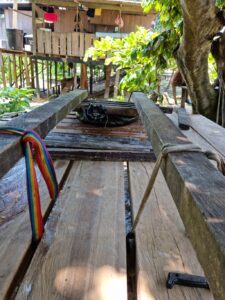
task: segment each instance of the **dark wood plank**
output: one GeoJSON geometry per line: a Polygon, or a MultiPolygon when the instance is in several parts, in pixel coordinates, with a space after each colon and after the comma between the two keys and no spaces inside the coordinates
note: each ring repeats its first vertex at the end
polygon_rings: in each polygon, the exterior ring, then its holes
{"type": "Polygon", "coordinates": [[[45,234],[39,245],[31,264],[18,292],[16,299],[84,299],[88,300],[97,299],[106,300],[110,299],[127,300],[126,263],[125,222],[123,163],[101,162],[87,162],[81,161],[74,163],[60,198],[47,224],[45,234]]]}
{"type": "Polygon", "coordinates": [[[187,113],[186,109],[181,107],[179,108],[178,108],[177,112],[178,116],[178,120],[179,128],[183,130],[188,130],[190,127],[190,122],[191,122],[188,114],[187,113]]]}
{"type": "MultiPolygon", "coordinates": [[[[166,280],[169,272],[179,272],[204,276],[203,271],[198,261],[194,250],[186,234],[185,229],[167,185],[161,172],[159,172],[155,184],[135,233],[137,254],[137,300],[147,299],[180,300],[186,299],[205,300],[213,299],[212,295],[208,290],[177,286],[172,289],[166,289],[166,280]]],[[[129,174],[133,213],[135,217],[137,212],[147,184],[152,172],[154,165],[153,163],[130,162],[129,165],[129,174]]]]}
{"type": "MultiPolygon", "coordinates": [[[[225,178],[208,160],[202,153],[172,153],[168,155],[166,163],[162,165],[162,170],[173,197],[192,243],[196,251],[199,260],[209,281],[210,287],[216,299],[224,299],[225,291],[225,283],[224,279],[225,275],[225,242],[225,178]]],[[[164,144],[182,144],[190,142],[161,111],[142,93],[133,93],[132,100],[134,101],[143,120],[154,150],[157,156],[164,144]]]]}
{"type": "MultiPolygon", "coordinates": [[[[10,190],[13,199],[13,193],[14,195],[15,201],[19,201],[21,208],[17,209],[17,213],[8,220],[5,218],[1,225],[0,236],[0,299],[9,299],[15,288],[18,280],[20,280],[25,266],[29,260],[32,252],[31,241],[31,229],[26,194],[26,187],[25,178],[22,177],[25,172],[25,164],[24,162],[23,173],[19,168],[20,174],[15,174],[13,184],[16,185],[15,181],[17,181],[17,185],[22,186],[19,191],[18,189],[14,191],[12,186],[10,190]]],[[[43,179],[41,179],[39,184],[42,207],[42,213],[45,219],[46,218],[51,202],[46,185],[43,179]]],[[[54,163],[55,168],[58,181],[61,186],[63,183],[65,174],[69,164],[68,159],[63,161],[58,161],[54,163]]],[[[1,217],[3,218],[6,213],[7,207],[6,209],[1,211],[1,217]]],[[[17,171],[17,164],[13,169],[17,171]]],[[[4,184],[6,179],[4,177],[2,179],[4,184]]],[[[6,196],[2,201],[6,200],[6,196]]]]}
{"type": "Polygon", "coordinates": [[[109,150],[87,149],[81,149],[61,148],[47,148],[50,153],[53,159],[63,159],[78,160],[80,159],[85,160],[108,161],[155,161],[155,156],[153,152],[154,151],[146,151],[123,150],[109,150]]]}
{"type": "MultiPolygon", "coordinates": [[[[81,90],[76,90],[65,95],[61,96],[53,101],[42,106],[9,122],[8,122],[7,126],[12,127],[18,127],[24,129],[32,129],[36,131],[43,139],[47,134],[47,133],[73,109],[83,100],[87,97],[87,91],[81,90]]],[[[1,163],[0,174],[0,178],[23,156],[23,152],[22,147],[20,143],[20,138],[17,136],[0,135],[0,159],[1,163]]]]}

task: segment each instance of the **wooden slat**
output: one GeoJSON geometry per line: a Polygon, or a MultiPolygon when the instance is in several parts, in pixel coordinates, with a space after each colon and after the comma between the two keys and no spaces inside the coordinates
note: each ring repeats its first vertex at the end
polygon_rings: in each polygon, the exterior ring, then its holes
{"type": "MultiPolygon", "coordinates": [[[[81,90],[77,90],[69,93],[65,95],[61,96],[53,101],[42,106],[36,109],[13,120],[7,124],[10,127],[18,127],[24,129],[32,129],[39,133],[43,139],[51,129],[60,121],[73,109],[83,100],[87,97],[87,91],[81,90]]],[[[22,147],[20,143],[20,138],[15,136],[0,135],[0,159],[1,163],[0,174],[0,179],[23,155],[23,151],[22,147]]]]}
{"type": "Polygon", "coordinates": [[[127,300],[126,265],[125,224],[123,173],[123,164],[106,162],[85,162],[81,161],[75,163],[69,175],[66,185],[46,227],[46,231],[43,239],[40,243],[26,275],[18,292],[16,299],[84,299],[88,300],[95,299],[110,299],[127,300]]]}
{"type": "Polygon", "coordinates": [[[44,51],[44,45],[43,34],[44,34],[43,30],[37,30],[37,52],[42,54],[46,53],[44,51]]]}
{"type": "Polygon", "coordinates": [[[191,127],[200,135],[211,145],[222,155],[225,156],[225,129],[201,115],[192,115],[191,118],[191,127]]]}
{"type": "MultiPolygon", "coordinates": [[[[207,290],[177,286],[170,290],[166,289],[166,280],[169,272],[179,272],[205,276],[191,244],[185,233],[185,230],[171,195],[161,172],[158,175],[155,185],[135,233],[137,254],[137,300],[150,299],[196,299],[200,300],[213,299],[212,294],[207,290]]],[[[129,165],[129,174],[133,211],[135,217],[148,181],[153,169],[154,164],[150,163],[131,162],[129,165]]]]}
{"type": "Polygon", "coordinates": [[[109,150],[101,149],[103,150],[93,149],[83,149],[63,148],[59,148],[53,147],[55,148],[48,147],[48,150],[52,157],[52,158],[57,159],[66,159],[77,160],[81,159],[83,160],[106,161],[155,161],[155,156],[153,152],[152,151],[146,152],[148,151],[136,150],[109,150]]]}
{"type": "Polygon", "coordinates": [[[60,55],[66,55],[66,33],[60,33],[60,55]]]}
{"type": "Polygon", "coordinates": [[[85,51],[90,48],[93,44],[93,40],[95,36],[94,34],[88,34],[86,33],[84,37],[85,37],[85,51]]]}
{"type": "Polygon", "coordinates": [[[80,33],[78,32],[73,32],[72,35],[72,55],[75,56],[79,57],[80,55],[79,44],[80,46],[80,33]]]}
{"type": "MultiPolygon", "coordinates": [[[[14,291],[17,279],[21,276],[20,272],[23,268],[32,251],[31,246],[31,229],[28,208],[26,204],[27,199],[20,199],[21,202],[25,202],[23,210],[8,222],[2,225],[0,232],[0,299],[10,299],[9,295],[14,291]]],[[[42,213],[45,217],[51,202],[44,180],[42,179],[39,184],[42,207],[42,213]]],[[[65,161],[58,161],[54,164],[59,184],[62,184],[64,175],[70,161],[63,160],[65,161]]],[[[20,174],[16,174],[18,175],[17,179],[18,185],[24,184],[25,178],[19,178],[20,174]]],[[[23,194],[26,198],[26,184],[20,189],[24,190],[23,194]]],[[[10,191],[15,194],[15,197],[18,197],[19,191],[10,191]]],[[[13,170],[17,171],[16,165],[13,170]]],[[[4,211],[0,213],[4,216],[4,211]]],[[[25,162],[24,164],[24,171],[25,169],[25,162]]]]}
{"type": "Polygon", "coordinates": [[[79,56],[82,57],[84,56],[85,50],[85,33],[80,33],[80,50],[79,48],[80,52],[79,56]]]}
{"type": "Polygon", "coordinates": [[[52,54],[52,34],[51,32],[47,32],[46,30],[45,35],[45,54],[52,54]]]}
{"type": "Polygon", "coordinates": [[[70,33],[65,34],[67,35],[67,55],[70,56],[72,55],[72,34],[70,33]]]}
{"type": "Polygon", "coordinates": [[[60,33],[54,32],[52,32],[52,54],[59,55],[60,53],[60,33]]]}
{"type": "MultiPolygon", "coordinates": [[[[208,160],[202,153],[174,153],[168,155],[166,165],[164,163],[162,167],[164,175],[187,231],[198,256],[200,262],[209,281],[211,289],[216,299],[224,299],[225,291],[225,283],[223,279],[225,275],[225,271],[224,267],[225,261],[225,246],[224,242],[225,238],[225,178],[208,160]]],[[[144,122],[148,135],[151,140],[154,151],[158,157],[160,150],[164,144],[182,144],[190,142],[161,111],[142,93],[134,93],[132,99],[136,104],[144,122]]]]}

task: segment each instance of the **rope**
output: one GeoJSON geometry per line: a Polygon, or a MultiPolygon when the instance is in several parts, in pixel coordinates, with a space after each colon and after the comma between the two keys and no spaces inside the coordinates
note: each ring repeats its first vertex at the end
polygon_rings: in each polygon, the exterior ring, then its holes
{"type": "Polygon", "coordinates": [[[36,173],[35,169],[33,156],[32,152],[34,151],[37,164],[46,183],[50,196],[53,201],[57,198],[59,192],[57,180],[53,164],[50,155],[47,150],[42,140],[38,134],[31,130],[25,131],[21,129],[16,128],[4,127],[0,127],[0,133],[13,135],[13,134],[21,136],[21,140],[24,150],[25,159],[26,165],[26,171],[27,191],[29,210],[32,233],[32,239],[35,243],[40,240],[42,236],[44,231],[44,227],[41,209],[40,197],[36,173]]]}
{"type": "Polygon", "coordinates": [[[140,219],[140,217],[144,209],[150,194],[152,190],[158,173],[163,160],[166,159],[166,158],[169,153],[188,152],[200,152],[206,155],[208,158],[216,161],[218,169],[225,175],[225,162],[222,157],[218,154],[211,151],[202,152],[204,151],[199,147],[193,144],[174,145],[170,144],[165,144],[162,148],[157,159],[152,173],[148,183],[144,194],[135,219],[134,222],[131,232],[132,233],[134,232],[140,219]]]}

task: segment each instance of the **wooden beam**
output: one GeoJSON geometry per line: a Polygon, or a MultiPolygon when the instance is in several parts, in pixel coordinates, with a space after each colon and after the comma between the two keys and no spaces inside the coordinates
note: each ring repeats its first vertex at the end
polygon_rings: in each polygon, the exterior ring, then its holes
{"type": "Polygon", "coordinates": [[[1,50],[0,53],[0,63],[1,75],[4,89],[5,87],[6,89],[6,81],[5,74],[4,61],[3,56],[1,50]]]}
{"type": "MultiPolygon", "coordinates": [[[[77,90],[69,93],[58,98],[53,101],[42,106],[7,123],[7,127],[16,127],[24,129],[32,129],[36,131],[43,139],[47,134],[47,133],[73,109],[83,100],[87,98],[87,91],[83,90],[77,90]]],[[[20,142],[20,138],[17,136],[0,135],[0,159],[1,163],[0,174],[0,179],[23,155],[23,151],[22,146],[20,142]]]]}
{"type": "MultiPolygon", "coordinates": [[[[196,251],[199,260],[209,281],[210,287],[216,299],[220,300],[224,299],[225,291],[225,283],[224,279],[225,275],[225,242],[225,178],[209,161],[203,153],[172,153],[168,155],[166,162],[162,166],[162,170],[172,195],[185,226],[189,237],[196,251]]],[[[135,102],[141,116],[156,155],[157,157],[163,145],[168,144],[185,144],[190,142],[160,110],[143,93],[134,93],[131,99],[135,102]]]]}
{"type": "Polygon", "coordinates": [[[191,122],[188,114],[185,108],[181,107],[179,108],[178,108],[177,112],[178,116],[178,120],[179,128],[183,130],[189,130],[190,126],[190,122],[191,122]]]}

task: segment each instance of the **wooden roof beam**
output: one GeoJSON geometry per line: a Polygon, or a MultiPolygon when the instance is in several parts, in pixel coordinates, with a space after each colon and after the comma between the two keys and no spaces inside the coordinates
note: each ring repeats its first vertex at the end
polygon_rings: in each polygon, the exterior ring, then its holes
{"type": "MultiPolygon", "coordinates": [[[[209,282],[211,290],[216,300],[223,300],[225,293],[225,283],[224,279],[225,275],[225,186],[225,178],[209,161],[203,153],[187,153],[172,153],[168,154],[166,161],[162,166],[162,170],[167,183],[185,226],[188,235],[196,251],[199,261],[203,268],[209,282]]],[[[180,131],[160,110],[147,96],[142,93],[133,93],[132,99],[135,103],[145,125],[146,130],[152,144],[156,157],[164,144],[181,144],[192,143],[180,131]]]]}

